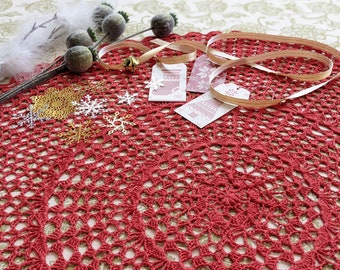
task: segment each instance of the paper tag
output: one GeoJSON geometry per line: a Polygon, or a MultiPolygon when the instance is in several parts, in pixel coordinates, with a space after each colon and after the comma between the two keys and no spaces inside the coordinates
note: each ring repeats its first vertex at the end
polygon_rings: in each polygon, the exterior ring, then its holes
{"type": "Polygon", "coordinates": [[[149,88],[149,101],[174,101],[172,102],[181,101],[186,101],[186,78],[187,68],[185,64],[166,64],[158,63],[153,66],[152,71],[151,81],[147,87],[149,88]]]}
{"type": "MultiPolygon", "coordinates": [[[[213,69],[215,69],[214,65],[205,54],[203,55],[202,55],[196,59],[187,85],[186,91],[202,93],[205,93],[209,91],[209,86],[210,84],[209,79],[209,75],[213,69]]],[[[224,73],[220,75],[214,80],[214,87],[217,85],[223,84],[225,82],[226,74],[224,73]]]]}
{"type": "MultiPolygon", "coordinates": [[[[230,111],[236,107],[236,105],[227,104],[220,101],[214,98],[210,92],[208,92],[174,110],[176,112],[199,127],[202,128],[212,122],[219,118],[230,111]]],[[[221,93],[229,95],[238,98],[249,99],[250,92],[244,88],[238,86],[232,83],[227,84],[223,84],[219,85],[214,88],[221,93]]]]}

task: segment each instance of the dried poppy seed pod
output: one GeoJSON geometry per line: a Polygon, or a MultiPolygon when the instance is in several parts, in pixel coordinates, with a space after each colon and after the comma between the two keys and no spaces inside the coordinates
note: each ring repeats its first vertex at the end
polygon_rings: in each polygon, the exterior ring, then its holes
{"type": "Polygon", "coordinates": [[[66,42],[67,49],[75,46],[84,46],[88,47],[93,45],[93,40],[92,38],[87,31],[83,30],[78,30],[73,32],[67,37],[66,42]]]}
{"type": "Polygon", "coordinates": [[[85,71],[89,69],[92,66],[93,62],[93,55],[90,49],[84,46],[75,46],[68,49],[64,56],[64,60],[67,68],[72,72],[76,73],[80,73],[85,71]]]}
{"type": "Polygon", "coordinates": [[[162,38],[165,37],[170,34],[173,30],[173,29],[177,24],[177,17],[175,14],[171,13],[170,14],[164,15],[162,14],[156,15],[152,18],[151,23],[151,29],[156,37],[162,38]]]}
{"type": "Polygon", "coordinates": [[[102,29],[102,23],[105,17],[114,12],[114,9],[110,4],[106,3],[102,3],[101,5],[96,8],[95,9],[92,15],[92,20],[95,25],[96,30],[100,31],[101,33],[102,29]]]}
{"type": "Polygon", "coordinates": [[[105,35],[109,40],[113,41],[120,37],[125,30],[126,26],[126,23],[130,20],[125,12],[119,11],[119,12],[110,14],[106,17],[105,18],[102,23],[102,29],[105,35]]]}

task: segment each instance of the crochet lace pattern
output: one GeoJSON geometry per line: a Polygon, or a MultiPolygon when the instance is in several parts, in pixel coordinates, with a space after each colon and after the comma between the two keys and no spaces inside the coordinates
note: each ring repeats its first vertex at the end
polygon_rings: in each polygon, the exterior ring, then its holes
{"type": "MultiPolygon", "coordinates": [[[[1,138],[0,153],[0,269],[260,269],[339,269],[340,250],[339,151],[340,145],[339,106],[340,80],[334,80],[322,88],[303,97],[267,109],[247,109],[240,106],[204,128],[200,129],[173,111],[184,103],[174,102],[149,102],[146,84],[151,79],[151,68],[156,62],[152,59],[138,67],[134,73],[116,70],[105,70],[96,63],[88,72],[76,75],[66,72],[0,106],[0,120],[1,138]],[[76,95],[74,104],[84,104],[74,113],[43,114],[51,104],[61,102],[57,97],[50,104],[41,97],[52,97],[54,91],[62,96],[71,89],[76,95]],[[85,115],[86,103],[97,99],[97,110],[92,114],[85,115]],[[134,95],[128,104],[122,97],[129,94],[134,95]],[[46,106],[35,107],[38,101],[46,106]]],[[[252,99],[280,98],[313,85],[266,73],[247,66],[228,69],[225,82],[232,82],[250,90],[252,99]]],[[[249,40],[228,40],[215,43],[216,48],[238,57],[280,49],[298,49],[299,45],[249,40]]],[[[322,64],[296,58],[263,62],[261,65],[287,73],[316,72],[323,69],[322,64]]],[[[107,55],[108,61],[118,62],[133,54],[139,56],[141,52],[123,47],[107,55]]],[[[164,40],[171,41],[185,38],[206,43],[216,32],[206,34],[192,33],[182,36],[173,34],[164,40]]],[[[340,59],[334,59],[334,74],[340,72],[340,59]]],[[[143,39],[143,44],[153,48],[152,37],[143,39]]],[[[167,49],[160,54],[171,56],[181,53],[167,49]]],[[[187,101],[200,95],[196,93],[187,93],[187,101]]],[[[2,93],[14,85],[2,85],[2,93]]],[[[187,63],[189,76],[193,63],[187,63]]]]}

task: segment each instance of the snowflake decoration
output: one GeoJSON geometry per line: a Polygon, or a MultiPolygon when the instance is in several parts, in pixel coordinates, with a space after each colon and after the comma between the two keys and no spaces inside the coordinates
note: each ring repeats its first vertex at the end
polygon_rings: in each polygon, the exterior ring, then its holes
{"type": "Polygon", "coordinates": [[[118,96],[119,99],[118,104],[120,104],[125,102],[129,105],[130,105],[136,100],[136,96],[138,95],[137,93],[131,94],[126,91],[124,95],[122,96],[118,96]]]}
{"type": "Polygon", "coordinates": [[[198,89],[200,90],[204,90],[209,89],[209,81],[203,80],[199,80],[197,86],[198,89]]]}
{"type": "Polygon", "coordinates": [[[100,114],[107,111],[106,106],[107,99],[91,99],[91,95],[86,95],[83,99],[78,102],[73,100],[72,105],[75,106],[75,114],[78,115],[82,114],[86,116],[94,117],[98,114],[100,114]]]}
{"type": "Polygon", "coordinates": [[[45,117],[50,118],[61,120],[66,119],[70,114],[74,113],[74,106],[70,103],[73,101],[79,101],[83,97],[83,93],[79,91],[75,91],[74,87],[68,87],[61,89],[53,88],[49,88],[46,93],[42,95],[34,96],[31,98],[33,102],[33,112],[41,112],[40,115],[45,117]]]}
{"type": "Polygon", "coordinates": [[[202,66],[204,67],[200,67],[198,70],[198,71],[197,75],[203,79],[203,78],[207,78],[210,73],[212,69],[213,68],[211,68],[207,66],[202,66]]]}
{"type": "Polygon", "coordinates": [[[122,130],[120,131],[124,134],[128,134],[128,130],[126,130],[126,126],[128,125],[133,126],[136,124],[133,122],[127,120],[132,116],[130,115],[122,116],[121,117],[119,112],[115,112],[114,117],[104,116],[104,118],[107,122],[107,124],[104,124],[101,126],[105,127],[110,128],[109,132],[107,133],[110,135],[116,131],[122,130]]]}
{"type": "Polygon", "coordinates": [[[12,115],[16,118],[20,118],[21,120],[13,127],[17,127],[22,126],[25,124],[26,124],[31,128],[33,128],[36,121],[38,121],[42,122],[46,120],[48,120],[50,119],[41,115],[42,114],[44,110],[42,110],[42,109],[36,112],[35,113],[34,109],[32,105],[29,105],[29,112],[25,114],[21,113],[16,114],[12,115]]]}
{"type": "Polygon", "coordinates": [[[163,87],[165,86],[162,79],[157,80],[151,79],[151,81],[145,81],[146,86],[145,87],[150,89],[152,91],[156,91],[159,89],[157,88],[163,87]]]}
{"type": "Polygon", "coordinates": [[[69,123],[69,128],[64,132],[60,134],[59,133],[59,137],[65,138],[67,142],[66,143],[68,144],[77,143],[81,141],[88,142],[90,138],[94,136],[95,134],[99,132],[99,131],[100,130],[91,128],[91,126],[92,122],[90,120],[83,123],[81,123],[77,125],[73,123],[69,123]]]}

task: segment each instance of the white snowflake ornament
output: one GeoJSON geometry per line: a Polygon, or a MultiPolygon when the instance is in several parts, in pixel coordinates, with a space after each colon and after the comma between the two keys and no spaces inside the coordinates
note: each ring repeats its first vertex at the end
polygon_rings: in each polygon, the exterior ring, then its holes
{"type": "Polygon", "coordinates": [[[211,68],[208,66],[204,66],[199,68],[198,69],[197,76],[198,76],[203,79],[209,77],[209,75],[211,72],[212,68],[211,68]]]}
{"type": "Polygon", "coordinates": [[[151,79],[151,81],[145,81],[144,83],[146,84],[145,88],[149,88],[152,91],[156,91],[159,89],[157,88],[163,87],[165,86],[162,79],[157,80],[151,79]]]}
{"type": "Polygon", "coordinates": [[[118,96],[119,99],[118,104],[120,104],[125,102],[129,105],[130,105],[136,100],[136,96],[138,95],[137,93],[131,94],[130,94],[127,90],[123,96],[118,96]]]}
{"type": "Polygon", "coordinates": [[[41,122],[47,120],[49,120],[49,118],[45,117],[43,117],[39,114],[41,114],[44,112],[42,111],[35,112],[32,105],[29,105],[28,109],[29,109],[28,113],[25,114],[23,113],[14,114],[13,117],[21,119],[21,120],[16,123],[18,124],[14,126],[15,128],[20,126],[20,127],[26,124],[31,128],[33,128],[35,124],[36,121],[40,121],[41,122]]]}
{"type": "Polygon", "coordinates": [[[114,112],[116,113],[112,116],[114,117],[106,116],[104,116],[105,121],[106,119],[106,124],[102,124],[102,126],[110,129],[108,132],[109,135],[117,131],[121,131],[123,134],[127,134],[129,132],[126,128],[128,125],[133,126],[136,124],[132,121],[129,121],[129,117],[130,119],[131,115],[120,116],[120,113],[118,112],[114,112]]]}
{"type": "Polygon", "coordinates": [[[87,116],[94,117],[97,115],[107,111],[106,105],[107,101],[106,99],[92,99],[91,95],[87,95],[79,102],[73,101],[72,104],[75,108],[75,114],[78,115],[82,115],[80,114],[87,116]]]}

